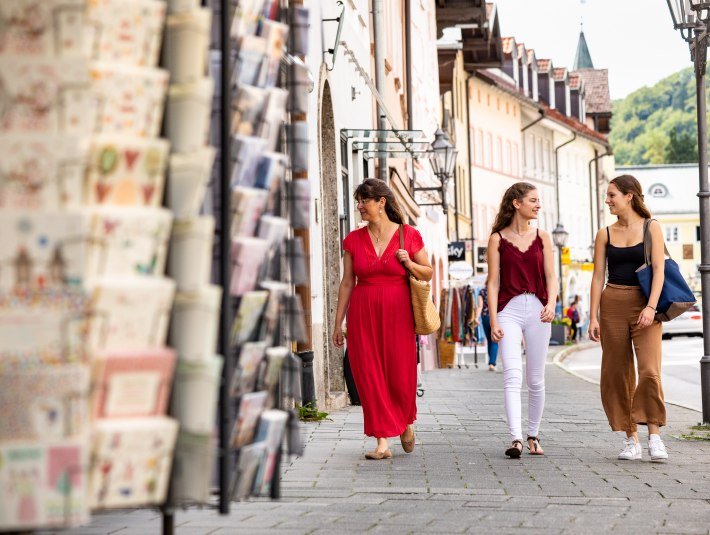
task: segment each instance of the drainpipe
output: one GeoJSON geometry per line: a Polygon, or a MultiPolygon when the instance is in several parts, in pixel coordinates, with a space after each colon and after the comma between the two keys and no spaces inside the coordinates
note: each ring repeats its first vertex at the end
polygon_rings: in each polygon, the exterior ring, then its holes
{"type": "MultiPolygon", "coordinates": [[[[596,156],[590,160],[588,164],[589,170],[590,203],[590,211],[596,209],[597,218],[597,222],[599,222],[600,214],[600,202],[598,188],[599,184],[598,177],[599,177],[598,162],[601,158],[612,155],[613,153],[612,149],[608,148],[606,152],[600,155],[596,149],[594,151],[596,156]],[[592,205],[592,189],[594,181],[596,184],[596,199],[595,208],[592,205]],[[594,176],[597,180],[593,181],[592,168],[592,163],[595,163],[595,172],[594,176]]],[[[593,214],[592,213],[591,224],[591,238],[593,244],[595,237],[595,227],[593,214]]],[[[599,224],[597,224],[597,228],[599,228],[599,224]]]]}
{"type": "Polygon", "coordinates": [[[406,83],[407,124],[408,130],[413,130],[413,104],[412,81],[411,41],[412,36],[411,5],[411,0],[405,0],[405,25],[404,29],[406,37],[405,38],[405,59],[406,65],[405,69],[406,83]]]}
{"type": "Polygon", "coordinates": [[[474,75],[469,74],[466,79],[465,89],[466,93],[466,99],[465,97],[466,107],[467,148],[468,154],[468,182],[470,195],[471,211],[470,215],[471,219],[471,238],[472,260],[472,266],[474,270],[474,276],[476,272],[476,249],[475,245],[476,241],[475,234],[475,216],[473,194],[473,175],[472,171],[474,154],[472,154],[471,145],[471,133],[470,110],[469,88],[470,80],[474,75]]]}
{"type": "Polygon", "coordinates": [[[565,146],[573,142],[577,137],[577,133],[573,132],[572,138],[565,142],[555,148],[555,167],[556,189],[557,220],[558,225],[561,221],[560,212],[560,205],[559,182],[559,164],[558,166],[559,157],[558,159],[559,150],[565,146]]]}
{"type": "MultiPolygon", "coordinates": [[[[384,7],[384,0],[373,0],[373,31],[375,66],[375,74],[376,90],[384,100],[386,94],[385,65],[385,49],[386,41],[385,34],[384,7]]],[[[381,151],[378,157],[378,178],[387,182],[388,176],[387,157],[381,151]]],[[[387,130],[385,111],[377,102],[377,126],[378,130],[387,130]]]]}
{"type": "Polygon", "coordinates": [[[539,107],[538,112],[540,115],[540,117],[530,123],[521,129],[521,133],[526,131],[529,128],[533,126],[543,120],[545,116],[544,108],[540,108],[539,107]]]}

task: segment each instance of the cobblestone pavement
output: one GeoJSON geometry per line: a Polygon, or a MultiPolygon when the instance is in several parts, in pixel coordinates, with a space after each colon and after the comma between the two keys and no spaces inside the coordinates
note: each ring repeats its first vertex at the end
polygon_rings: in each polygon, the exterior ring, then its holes
{"type": "MultiPolygon", "coordinates": [[[[375,442],[363,439],[361,411],[356,407],[333,413],[328,421],[306,426],[306,455],[285,465],[283,477],[283,498],[280,502],[257,501],[233,504],[231,516],[222,517],[210,510],[192,509],[176,513],[177,534],[224,535],[231,533],[267,534],[348,533],[544,533],[710,533],[710,443],[682,441],[677,437],[699,421],[699,412],[668,406],[669,425],[663,434],[671,459],[665,463],[651,463],[648,456],[644,429],[644,460],[626,463],[615,458],[622,445],[622,437],[609,431],[596,386],[576,378],[550,363],[547,372],[547,405],[540,436],[546,455],[542,457],[523,456],[520,460],[509,460],[502,454],[509,441],[503,413],[502,374],[481,369],[441,370],[424,373],[425,397],[419,398],[418,443],[413,455],[404,454],[397,440],[393,441],[394,460],[366,461],[362,456],[375,442]]],[[[154,511],[130,511],[96,515],[90,526],[72,531],[78,535],[119,534],[160,534],[160,515],[154,511]]]]}

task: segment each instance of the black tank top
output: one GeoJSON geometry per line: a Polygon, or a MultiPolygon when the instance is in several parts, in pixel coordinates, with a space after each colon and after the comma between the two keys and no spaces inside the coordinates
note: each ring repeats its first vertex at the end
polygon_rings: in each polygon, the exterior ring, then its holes
{"type": "Polygon", "coordinates": [[[644,263],[644,253],[643,242],[629,247],[616,247],[610,243],[609,227],[606,227],[608,240],[606,250],[608,269],[608,282],[614,284],[633,286],[639,286],[636,270],[644,263]]]}

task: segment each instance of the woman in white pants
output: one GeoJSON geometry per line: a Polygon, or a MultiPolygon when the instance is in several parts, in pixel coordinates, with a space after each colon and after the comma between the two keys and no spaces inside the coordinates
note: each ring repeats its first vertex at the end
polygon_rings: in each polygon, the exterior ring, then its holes
{"type": "Polygon", "coordinates": [[[537,189],[529,183],[521,182],[513,185],[504,194],[488,243],[488,300],[492,339],[498,343],[503,365],[504,395],[505,407],[512,443],[505,453],[512,458],[520,458],[523,448],[521,405],[522,370],[522,343],[524,338],[526,350],[526,380],[528,388],[528,424],[527,441],[530,454],[542,455],[538,433],[544,407],[545,393],[544,375],[551,330],[550,323],[554,317],[558,283],[554,270],[553,250],[549,234],[530,225],[530,221],[537,220],[540,207],[540,199],[537,189]]]}

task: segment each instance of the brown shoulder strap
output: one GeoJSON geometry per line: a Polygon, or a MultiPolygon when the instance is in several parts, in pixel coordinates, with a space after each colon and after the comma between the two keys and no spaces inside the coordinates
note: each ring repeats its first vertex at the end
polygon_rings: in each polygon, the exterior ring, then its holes
{"type": "Polygon", "coordinates": [[[404,249],[404,234],[403,225],[401,224],[400,223],[398,233],[399,231],[399,237],[400,249],[404,249]]]}

